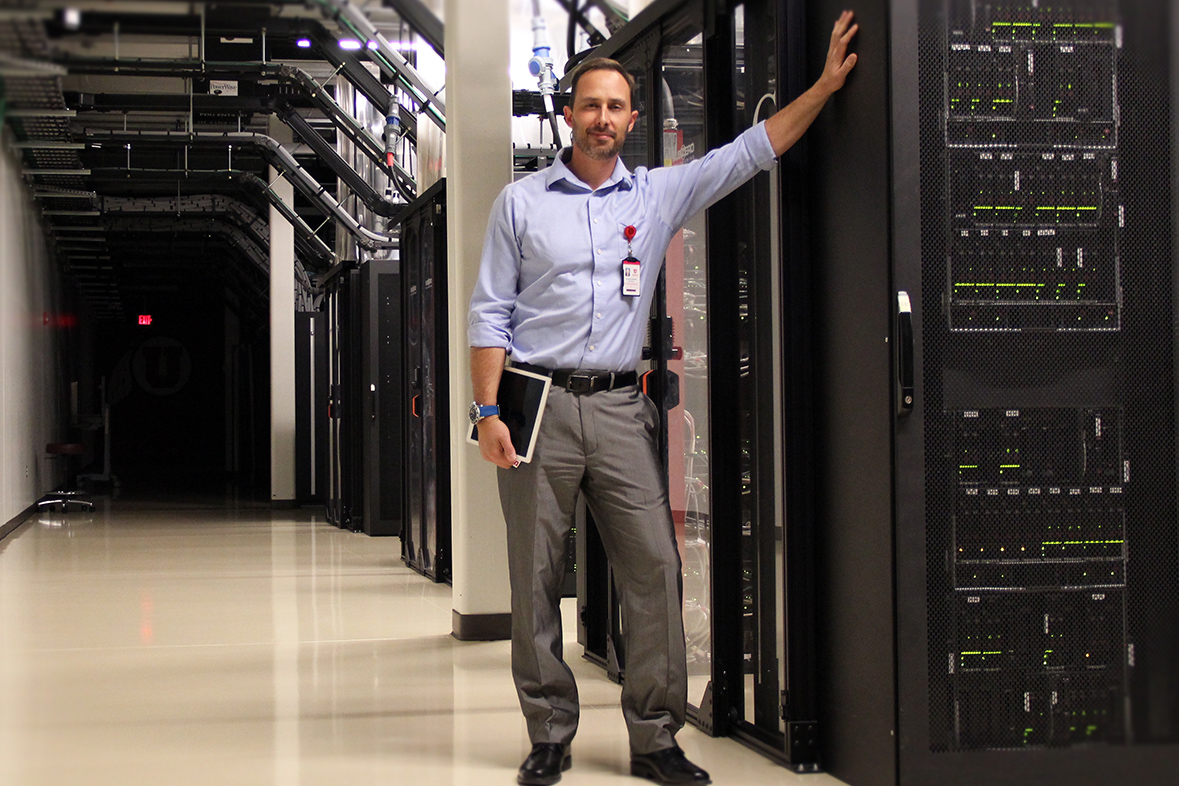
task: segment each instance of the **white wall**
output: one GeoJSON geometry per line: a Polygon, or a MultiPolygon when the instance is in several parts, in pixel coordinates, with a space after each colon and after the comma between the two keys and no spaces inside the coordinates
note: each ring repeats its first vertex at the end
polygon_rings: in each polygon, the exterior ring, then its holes
{"type": "Polygon", "coordinates": [[[10,521],[55,485],[61,471],[44,457],[47,442],[65,440],[66,435],[55,433],[58,389],[54,334],[61,317],[55,281],[45,248],[44,235],[20,172],[21,164],[4,140],[0,140],[0,525],[10,521]]]}
{"type": "Polygon", "coordinates": [[[508,71],[509,17],[505,0],[447,0],[446,42],[448,83],[446,144],[450,378],[453,610],[461,619],[510,614],[505,527],[499,506],[494,466],[480,459],[478,450],[466,443],[466,409],[473,397],[470,380],[467,335],[467,314],[481,255],[482,245],[490,209],[501,189],[511,181],[510,117],[511,111],[508,71]]]}
{"type": "MultiPolygon", "coordinates": [[[[270,440],[271,458],[270,487],[272,503],[293,504],[296,498],[295,287],[294,228],[272,204],[269,209],[269,227],[270,401],[270,440]]],[[[294,186],[284,177],[280,178],[277,170],[271,166],[268,170],[268,179],[275,194],[288,205],[294,206],[294,186]]],[[[269,122],[269,134],[283,145],[291,145],[293,137],[291,129],[272,115],[269,122]]]]}

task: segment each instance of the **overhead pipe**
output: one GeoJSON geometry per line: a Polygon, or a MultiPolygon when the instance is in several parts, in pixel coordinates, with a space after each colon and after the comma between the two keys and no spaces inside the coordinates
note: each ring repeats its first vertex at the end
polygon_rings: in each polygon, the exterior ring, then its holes
{"type": "MultiPolygon", "coordinates": [[[[398,246],[398,241],[364,227],[327,192],[324,186],[302,168],[291,154],[272,138],[265,135],[244,132],[240,134],[226,134],[222,136],[234,136],[249,137],[250,142],[258,145],[264,152],[269,152],[276,160],[268,159],[281,173],[293,175],[293,185],[326,214],[332,217],[352,235],[363,248],[370,251],[398,246]]],[[[217,134],[208,132],[207,138],[215,138],[217,134]]],[[[395,219],[403,210],[390,217],[395,219]]],[[[267,184],[267,192],[272,189],[267,184]]]]}
{"type": "MultiPolygon", "coordinates": [[[[423,111],[440,129],[445,130],[445,107],[443,99],[439,98],[436,91],[429,87],[417,72],[389,43],[387,39],[374,27],[361,10],[346,0],[310,0],[320,6],[324,14],[356,35],[384,74],[400,84],[421,107],[423,111]]],[[[376,102],[379,107],[383,102],[376,102]]]]}
{"type": "Polygon", "coordinates": [[[241,171],[235,174],[237,179],[262,191],[270,205],[276,208],[284,218],[296,228],[297,232],[302,234],[307,241],[325,254],[327,259],[334,263],[338,261],[337,256],[315,232],[281,197],[272,187],[261,178],[250,172],[241,171]]]}
{"type": "MultiPolygon", "coordinates": [[[[276,113],[349,187],[364,203],[373,212],[384,217],[392,217],[400,212],[398,205],[377,192],[367,180],[342,158],[333,146],[328,142],[285,100],[279,100],[275,106],[276,113]]],[[[390,178],[401,195],[410,203],[414,198],[406,192],[393,174],[390,178]]]]}
{"type": "MultiPolygon", "coordinates": [[[[567,54],[568,62],[565,71],[567,75],[572,70],[573,64],[577,63],[595,48],[605,42],[606,38],[589,20],[585,15],[585,8],[590,7],[588,2],[583,9],[578,0],[557,0],[558,4],[570,14],[567,29],[567,54]],[[576,30],[579,26],[584,30],[587,36],[590,49],[576,55],[574,51],[576,30]]],[[[608,27],[617,23],[618,15],[610,6],[597,3],[606,15],[608,27]]],[[[621,24],[625,24],[625,17],[621,24]]]]}
{"type": "MultiPolygon", "coordinates": [[[[281,79],[303,89],[306,96],[331,115],[342,114],[360,132],[364,131],[349,114],[345,112],[312,76],[292,64],[207,61],[203,69],[198,61],[190,58],[178,59],[129,59],[93,58],[62,56],[54,61],[71,74],[92,74],[171,77],[182,78],[205,77],[231,77],[239,80],[258,79],[281,79]]],[[[389,92],[377,79],[361,69],[367,79],[352,82],[354,87],[378,106],[386,106],[389,92]]],[[[402,107],[401,118],[410,139],[416,143],[414,127],[415,115],[402,107]]],[[[350,81],[359,74],[341,69],[338,73],[350,81]]],[[[321,25],[316,24],[317,28],[326,32],[321,25]]],[[[340,66],[341,60],[332,64],[340,66]]]]}
{"type": "MultiPolygon", "coordinates": [[[[220,169],[209,170],[197,169],[189,169],[185,174],[190,180],[195,176],[205,177],[216,176],[256,188],[288,221],[297,226],[306,227],[307,232],[314,233],[264,180],[251,172],[220,169]]],[[[341,217],[326,210],[325,206],[317,203],[316,208],[327,214],[328,218],[335,219],[352,235],[357,244],[371,253],[381,249],[396,247],[396,242],[360,227],[366,234],[355,229],[358,225],[345,211],[341,217]],[[367,235],[378,237],[380,241],[375,241],[367,235]]],[[[177,170],[169,169],[144,169],[133,170],[138,177],[152,175],[163,178],[174,179],[177,175],[177,170]]],[[[121,178],[125,176],[125,170],[112,168],[111,172],[118,172],[121,178]]],[[[94,174],[99,175],[107,170],[94,170],[94,174]]],[[[337,261],[334,252],[331,259],[337,261]]]]}
{"type": "MultiPolygon", "coordinates": [[[[102,197],[103,226],[111,231],[164,231],[170,228],[200,229],[205,221],[212,223],[215,231],[248,241],[251,246],[259,248],[269,242],[269,226],[244,204],[224,195],[204,195],[210,198],[208,208],[199,215],[190,212],[201,197],[149,197],[143,198],[121,197],[102,197]],[[208,215],[220,212],[226,213],[245,223],[217,221],[208,215]],[[178,213],[183,203],[186,218],[167,215],[178,213]],[[221,199],[225,203],[218,210],[221,199]]],[[[296,277],[300,285],[312,291],[315,287],[303,264],[295,264],[296,277]]],[[[269,259],[242,248],[264,274],[268,271],[269,259]]],[[[334,262],[334,256],[324,243],[316,237],[330,264],[334,262]]]]}
{"type": "MultiPolygon", "coordinates": [[[[201,132],[187,133],[164,131],[87,131],[87,138],[127,143],[139,141],[185,143],[204,143],[251,144],[258,147],[266,160],[283,174],[289,175],[292,184],[326,215],[332,217],[367,250],[398,247],[397,241],[375,232],[363,226],[328,193],[322,184],[309,174],[281,144],[267,135],[251,132],[201,132]]],[[[265,189],[270,193],[271,189],[268,184],[265,189]]]]}
{"type": "MultiPolygon", "coordinates": [[[[390,80],[400,85],[421,107],[423,112],[441,128],[445,129],[445,103],[407,61],[390,44],[359,9],[345,0],[307,0],[307,5],[317,5],[321,13],[361,39],[367,54],[390,80]]],[[[334,65],[377,107],[383,110],[387,106],[390,92],[379,80],[362,67],[357,58],[339,48],[337,38],[319,21],[310,18],[270,17],[262,33],[264,43],[267,30],[282,35],[306,35],[316,42],[322,56],[334,65]]],[[[87,13],[81,26],[69,32],[94,34],[108,31],[107,23],[112,24],[115,37],[115,60],[120,60],[118,53],[118,33],[124,24],[137,33],[197,36],[200,44],[199,60],[201,76],[205,71],[204,43],[206,34],[234,35],[232,27],[221,26],[215,31],[207,31],[203,13],[195,20],[189,15],[171,15],[87,13]]],[[[61,61],[68,67],[69,59],[61,61]]],[[[263,51],[263,66],[267,59],[263,51]]]]}
{"type": "MultiPolygon", "coordinates": [[[[261,178],[250,172],[228,169],[209,170],[189,169],[185,174],[187,180],[191,181],[197,176],[206,179],[214,176],[252,187],[261,192],[267,203],[277,209],[284,218],[295,227],[297,243],[303,243],[307,248],[299,247],[310,255],[327,261],[329,266],[336,263],[336,255],[318,236],[312,228],[261,178]]],[[[177,177],[177,171],[170,169],[135,169],[135,174],[141,178],[147,175],[154,175],[171,179],[177,177]]],[[[117,197],[103,197],[102,206],[106,209],[106,200],[125,199],[117,197]]],[[[96,175],[104,170],[95,170],[96,175]]],[[[125,170],[114,170],[123,174],[125,170]]],[[[118,210],[117,204],[114,209],[118,210]]]]}
{"type": "Polygon", "coordinates": [[[554,64],[550,54],[551,50],[547,40],[546,24],[540,9],[539,0],[532,0],[533,11],[532,26],[534,35],[533,56],[528,62],[529,73],[538,79],[538,85],[543,101],[546,115],[552,130],[554,147],[562,147],[561,135],[556,118],[553,96],[556,88],[556,79],[553,72],[554,64]]]}
{"type": "MultiPolygon", "coordinates": [[[[382,147],[369,132],[335,102],[314,79],[299,69],[289,66],[281,67],[292,72],[288,78],[303,87],[309,95],[329,105],[331,109],[326,112],[334,125],[361,149],[364,154],[384,169],[386,175],[399,184],[398,190],[405,195],[403,189],[413,192],[416,188],[413,176],[394,161],[383,160],[382,147]]],[[[416,146],[416,135],[407,119],[407,111],[390,97],[387,99],[388,115],[396,120],[400,128],[400,136],[408,138],[416,146]]]]}
{"type": "MultiPolygon", "coordinates": [[[[368,55],[388,78],[402,87],[422,107],[422,111],[444,131],[445,125],[445,103],[413,67],[396,51],[359,8],[346,0],[306,0],[306,5],[318,7],[320,13],[360,39],[368,55]]],[[[379,109],[386,107],[389,90],[362,68],[357,68],[359,61],[349,53],[339,49],[337,37],[331,34],[322,23],[310,18],[272,16],[262,30],[263,48],[267,32],[281,34],[303,33],[316,41],[323,56],[335,65],[343,64],[346,75],[379,109]]],[[[105,32],[107,22],[113,19],[116,33],[116,50],[119,25],[126,24],[137,33],[147,32],[198,36],[202,45],[201,59],[204,63],[203,44],[206,34],[234,35],[233,25],[223,25],[214,32],[206,30],[203,13],[197,20],[185,15],[122,14],[91,13],[84,15],[84,24],[76,32],[105,32]]],[[[411,3],[404,3],[407,7],[407,20],[412,19],[435,41],[442,35],[441,24],[431,25],[428,20],[435,17],[426,9],[413,9],[411,3]]]]}
{"type": "Polygon", "coordinates": [[[435,50],[440,57],[444,58],[444,25],[434,13],[419,0],[384,0],[384,5],[391,8],[430,46],[435,50]]]}
{"type": "MultiPolygon", "coordinates": [[[[408,201],[412,201],[416,186],[413,176],[395,161],[392,169],[388,166],[383,144],[377,140],[347,112],[343,110],[319,83],[302,69],[286,64],[256,64],[207,62],[203,71],[194,60],[158,60],[116,61],[105,59],[66,58],[62,60],[72,74],[113,74],[137,76],[166,76],[190,78],[200,76],[231,76],[239,78],[278,79],[298,87],[361,152],[376,164],[408,201]]],[[[398,105],[402,136],[416,145],[416,134],[412,124],[413,115],[398,105]]]]}
{"type": "MultiPolygon", "coordinates": [[[[255,208],[232,197],[220,194],[203,194],[199,195],[156,197],[103,197],[100,202],[102,215],[109,220],[109,216],[132,214],[150,216],[160,214],[228,214],[234,218],[234,223],[249,227],[253,235],[264,240],[268,237],[269,225],[258,213],[255,208]]],[[[279,210],[295,227],[296,239],[302,252],[328,262],[328,266],[335,263],[335,255],[315,232],[283,202],[279,210]]]]}
{"type": "Polygon", "coordinates": [[[392,169],[396,164],[396,147],[403,135],[398,109],[400,105],[391,97],[389,107],[386,113],[386,124],[384,130],[385,152],[387,165],[392,169]]]}

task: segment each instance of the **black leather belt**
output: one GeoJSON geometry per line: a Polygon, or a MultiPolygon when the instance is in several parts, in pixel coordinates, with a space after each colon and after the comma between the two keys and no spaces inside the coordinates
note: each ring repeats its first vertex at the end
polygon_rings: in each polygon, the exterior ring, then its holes
{"type": "Polygon", "coordinates": [[[553,385],[576,394],[587,394],[612,390],[637,384],[638,378],[636,371],[618,372],[560,369],[552,370],[526,363],[512,363],[513,367],[550,377],[553,385]]]}

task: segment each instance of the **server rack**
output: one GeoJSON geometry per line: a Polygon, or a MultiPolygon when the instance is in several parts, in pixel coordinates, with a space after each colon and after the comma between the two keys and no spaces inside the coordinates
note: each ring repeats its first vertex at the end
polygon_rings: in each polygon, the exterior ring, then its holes
{"type": "Polygon", "coordinates": [[[361,378],[357,395],[360,417],[354,424],[360,433],[361,457],[360,480],[363,499],[362,530],[370,536],[394,536],[402,533],[402,502],[403,496],[402,455],[405,433],[400,415],[404,400],[402,366],[401,268],[398,260],[372,259],[362,264],[359,271],[360,309],[359,322],[361,378]]]}
{"type": "Polygon", "coordinates": [[[402,372],[408,394],[398,411],[406,437],[403,468],[405,525],[402,534],[402,558],[409,567],[438,582],[451,580],[450,458],[449,453],[448,359],[446,201],[445,180],[439,180],[409,206],[401,217],[401,256],[404,274],[403,299],[405,353],[402,372]]]}
{"type": "Polygon", "coordinates": [[[345,260],[328,274],[324,280],[328,335],[329,401],[328,409],[329,427],[328,485],[326,507],[327,520],[337,527],[357,531],[361,529],[363,514],[363,477],[361,471],[362,432],[360,425],[362,375],[358,348],[360,331],[359,276],[355,261],[345,260]]]}
{"type": "MultiPolygon", "coordinates": [[[[815,338],[816,517],[821,540],[822,753],[825,767],[851,784],[1168,783],[1179,760],[1176,611],[1179,553],[1176,511],[1175,323],[1172,2],[912,0],[859,7],[861,60],[847,91],[812,131],[809,171],[813,224],[812,332],[815,338]]],[[[825,41],[836,4],[808,3],[808,40],[825,41]]]]}
{"type": "Polygon", "coordinates": [[[400,535],[401,529],[403,427],[400,416],[402,406],[400,269],[397,260],[371,260],[358,267],[354,262],[343,262],[325,279],[325,303],[328,333],[329,423],[327,518],[333,525],[374,536],[400,535]]]}

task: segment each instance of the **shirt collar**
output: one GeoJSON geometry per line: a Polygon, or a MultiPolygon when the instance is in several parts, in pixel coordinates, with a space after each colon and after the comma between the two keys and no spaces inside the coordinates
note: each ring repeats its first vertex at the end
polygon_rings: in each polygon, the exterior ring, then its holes
{"type": "MultiPolygon", "coordinates": [[[[547,169],[545,174],[547,191],[559,187],[566,187],[571,186],[579,190],[592,191],[590,187],[576,176],[568,167],[566,162],[572,153],[572,148],[566,147],[561,150],[551,165],[547,169]],[[569,186],[560,186],[561,181],[565,181],[569,186]]],[[[626,191],[633,187],[633,180],[630,172],[619,157],[616,161],[614,170],[609,179],[596,189],[600,191],[617,187],[626,191]]]]}

